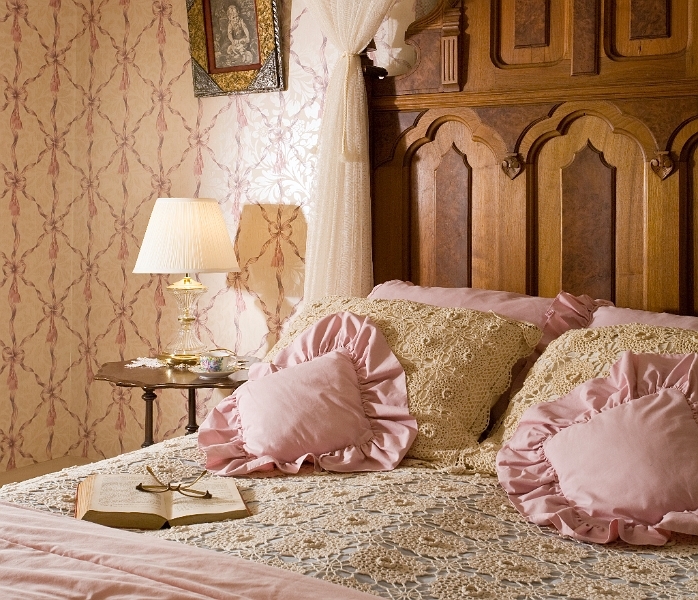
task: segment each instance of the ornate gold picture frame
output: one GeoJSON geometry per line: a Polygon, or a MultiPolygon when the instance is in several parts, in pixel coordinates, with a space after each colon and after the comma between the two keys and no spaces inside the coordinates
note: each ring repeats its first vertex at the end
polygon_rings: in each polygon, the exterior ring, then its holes
{"type": "Polygon", "coordinates": [[[277,4],[277,0],[187,0],[188,23],[194,88],[194,95],[199,97],[280,90],[284,89],[277,4]]]}

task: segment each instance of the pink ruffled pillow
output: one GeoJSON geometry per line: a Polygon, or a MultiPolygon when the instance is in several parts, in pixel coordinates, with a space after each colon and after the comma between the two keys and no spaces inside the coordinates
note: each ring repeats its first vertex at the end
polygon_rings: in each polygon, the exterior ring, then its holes
{"type": "Polygon", "coordinates": [[[562,399],[537,405],[526,411],[513,437],[502,447],[497,456],[498,478],[515,507],[534,524],[555,526],[562,534],[585,541],[607,543],[619,537],[631,544],[663,545],[670,537],[670,530],[698,536],[698,354],[675,355],[635,354],[627,351],[611,369],[608,377],[591,380],[579,386],[562,399]]]}
{"type": "Polygon", "coordinates": [[[275,466],[287,473],[297,473],[304,460],[312,460],[320,467],[333,472],[392,470],[398,465],[416,437],[418,424],[408,411],[405,373],[381,332],[368,317],[343,312],[325,317],[301,334],[270,363],[251,364],[249,381],[213,409],[199,428],[199,446],[206,452],[208,469],[219,475],[241,475],[258,470],[268,470],[275,466]]]}

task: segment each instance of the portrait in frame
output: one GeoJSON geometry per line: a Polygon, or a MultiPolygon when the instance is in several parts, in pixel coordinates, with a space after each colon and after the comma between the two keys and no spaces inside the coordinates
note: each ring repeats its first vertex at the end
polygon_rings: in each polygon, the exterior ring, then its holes
{"type": "Polygon", "coordinates": [[[284,89],[277,4],[277,0],[187,0],[188,23],[194,88],[194,95],[199,97],[280,90],[284,89]]]}

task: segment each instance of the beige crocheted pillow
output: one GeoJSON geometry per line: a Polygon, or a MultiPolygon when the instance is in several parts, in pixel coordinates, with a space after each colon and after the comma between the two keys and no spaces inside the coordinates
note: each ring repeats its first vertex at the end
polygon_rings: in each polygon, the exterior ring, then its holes
{"type": "Polygon", "coordinates": [[[496,455],[502,444],[512,437],[524,412],[530,407],[538,403],[552,401],[564,396],[581,383],[594,378],[608,376],[611,367],[625,350],[641,353],[679,354],[698,352],[698,331],[660,327],[641,324],[624,324],[591,329],[570,330],[552,342],[538,359],[529,373],[522,388],[512,399],[506,411],[497,423],[488,437],[480,446],[477,454],[470,457],[468,461],[474,469],[496,475],[496,455]]]}
{"type": "Polygon", "coordinates": [[[406,373],[409,408],[418,423],[418,435],[406,457],[431,461],[440,467],[463,467],[465,457],[477,450],[477,439],[486,428],[491,404],[509,385],[511,368],[517,360],[530,354],[540,338],[541,330],[530,324],[509,320],[494,314],[459,308],[444,308],[403,300],[372,300],[361,298],[329,297],[307,306],[292,322],[289,329],[264,359],[270,360],[299,334],[322,317],[344,311],[370,316],[381,330],[406,373]]]}

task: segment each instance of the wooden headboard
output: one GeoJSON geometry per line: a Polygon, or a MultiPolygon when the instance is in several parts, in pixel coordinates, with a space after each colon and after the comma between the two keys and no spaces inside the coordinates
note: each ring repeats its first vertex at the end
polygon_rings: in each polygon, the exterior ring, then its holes
{"type": "Polygon", "coordinates": [[[410,25],[405,39],[417,50],[417,62],[409,74],[368,81],[371,130],[375,282],[398,278],[425,285],[468,286],[554,296],[560,289],[614,301],[618,306],[694,314],[698,304],[698,0],[440,0],[433,12],[410,25]]]}

